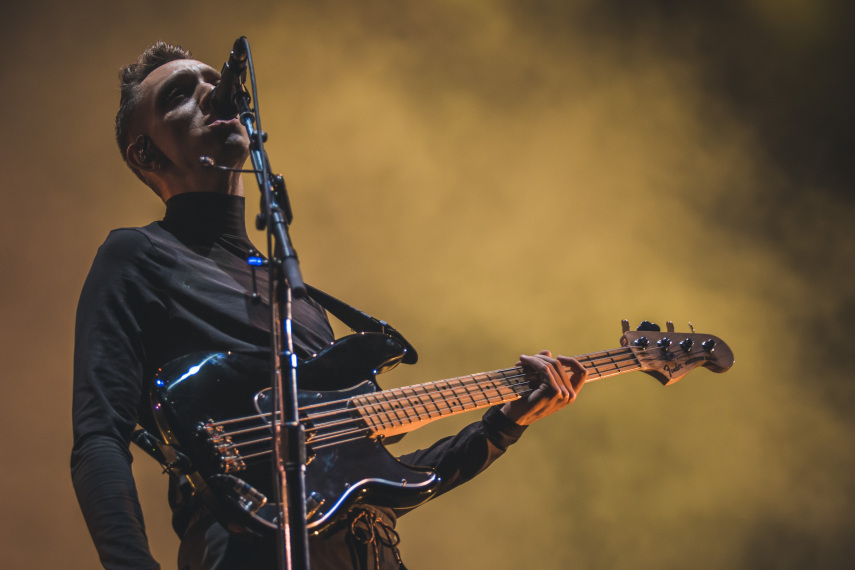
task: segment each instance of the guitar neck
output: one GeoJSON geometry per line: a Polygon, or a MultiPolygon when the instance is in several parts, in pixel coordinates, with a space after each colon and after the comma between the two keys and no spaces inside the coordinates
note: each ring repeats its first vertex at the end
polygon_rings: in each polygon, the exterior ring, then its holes
{"type": "MultiPolygon", "coordinates": [[[[519,399],[531,391],[530,382],[532,378],[520,367],[509,368],[377,392],[352,398],[351,402],[375,437],[386,437],[407,433],[435,420],[519,399]]],[[[619,348],[575,357],[588,371],[587,382],[642,369],[631,348],[619,348]]]]}

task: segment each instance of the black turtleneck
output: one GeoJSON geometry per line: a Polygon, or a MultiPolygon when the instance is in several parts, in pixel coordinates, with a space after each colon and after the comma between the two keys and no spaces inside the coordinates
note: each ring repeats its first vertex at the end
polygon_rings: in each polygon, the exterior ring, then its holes
{"type": "MultiPolygon", "coordinates": [[[[144,227],[113,230],[99,250],[83,288],[78,307],[75,336],[74,368],[72,477],[79,500],[105,568],[156,568],[149,554],[130,468],[129,440],[137,423],[153,430],[147,386],[159,366],[190,353],[226,350],[255,350],[269,347],[268,282],[264,271],[258,271],[256,289],[262,301],[252,302],[253,280],[246,258],[252,246],[245,229],[243,197],[204,193],[177,195],[168,201],[164,219],[144,227]]],[[[303,359],[328,345],[334,338],[324,311],[312,300],[298,300],[293,307],[295,352],[303,359]]]]}
{"type": "MultiPolygon", "coordinates": [[[[268,281],[264,271],[256,275],[260,302],[252,302],[253,280],[246,258],[253,246],[245,232],[244,198],[207,193],[177,195],[168,201],[164,219],[144,227],[113,230],[99,250],[80,295],[75,334],[73,410],[74,445],[71,459],[72,477],[78,500],[102,562],[106,569],[159,568],[150,554],[131,469],[130,438],[137,423],[156,433],[148,401],[149,384],[157,368],[173,359],[196,352],[255,350],[269,347],[268,281]]],[[[492,408],[481,422],[475,422],[453,437],[402,458],[404,462],[435,467],[443,480],[442,493],[476,476],[520,436],[523,430],[492,408]]],[[[303,359],[321,350],[334,339],[325,311],[312,300],[297,300],[293,307],[294,352],[303,359]]],[[[184,537],[181,555],[215,557],[238,552],[224,528],[197,518],[184,537]]],[[[312,541],[312,568],[350,568],[352,541],[344,530],[312,541]]],[[[241,565],[226,560],[217,568],[264,568],[276,558],[254,546],[241,554],[241,565]]],[[[173,502],[175,531],[184,536],[188,520],[187,508],[197,506],[173,502]]],[[[373,510],[393,525],[396,514],[389,509],[373,510]]],[[[383,552],[384,567],[394,562],[390,552],[383,552]]],[[[372,557],[363,551],[363,562],[372,557]]]]}
{"type": "Polygon", "coordinates": [[[222,235],[225,235],[248,240],[245,225],[245,197],[202,192],[176,195],[169,200],[161,225],[174,234],[197,240],[215,240],[222,235]]]}

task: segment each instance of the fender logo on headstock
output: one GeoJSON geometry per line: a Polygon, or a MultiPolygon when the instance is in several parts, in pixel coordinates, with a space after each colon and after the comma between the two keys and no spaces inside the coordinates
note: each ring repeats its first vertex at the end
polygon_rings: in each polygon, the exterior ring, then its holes
{"type": "Polygon", "coordinates": [[[643,371],[653,376],[663,384],[668,385],[677,381],[697,366],[703,366],[715,372],[724,372],[734,364],[733,354],[727,344],[717,337],[703,334],[675,332],[673,324],[669,322],[666,333],[661,331],[657,325],[644,321],[637,331],[629,331],[628,321],[624,321],[621,345],[632,349],[643,371]]]}

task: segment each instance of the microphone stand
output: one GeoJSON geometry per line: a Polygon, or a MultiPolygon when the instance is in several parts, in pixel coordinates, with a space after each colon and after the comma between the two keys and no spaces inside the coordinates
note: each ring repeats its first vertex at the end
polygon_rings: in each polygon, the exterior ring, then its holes
{"type": "MultiPolygon", "coordinates": [[[[266,228],[270,279],[271,331],[272,339],[271,362],[271,384],[274,396],[273,429],[274,474],[278,482],[279,504],[283,507],[279,520],[279,567],[288,570],[309,570],[308,533],[306,511],[306,465],[305,432],[299,420],[297,381],[297,358],[293,351],[292,322],[292,300],[306,295],[306,289],[301,276],[297,255],[291,244],[288,228],[293,218],[283,177],[273,175],[264,146],[267,135],[261,129],[260,116],[254,69],[248,39],[242,36],[235,42],[232,56],[226,66],[231,66],[236,54],[245,54],[248,61],[253,93],[251,98],[242,83],[235,93],[234,100],[240,121],[245,127],[250,139],[250,156],[261,195],[261,211],[256,220],[258,230],[266,228]],[[250,108],[250,99],[255,98],[255,109],[250,108]]],[[[245,68],[231,70],[239,75],[245,75],[245,68]]]]}

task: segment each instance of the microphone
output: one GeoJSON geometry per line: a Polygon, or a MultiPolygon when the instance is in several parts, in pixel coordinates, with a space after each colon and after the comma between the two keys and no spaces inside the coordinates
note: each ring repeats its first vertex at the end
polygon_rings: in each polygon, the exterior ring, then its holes
{"type": "Polygon", "coordinates": [[[246,78],[247,60],[246,39],[243,35],[235,43],[227,61],[222,68],[220,82],[211,93],[211,105],[215,115],[220,118],[226,119],[236,116],[239,111],[235,100],[239,94],[249,97],[244,85],[246,78]]]}
{"type": "Polygon", "coordinates": [[[199,164],[204,169],[213,169],[230,172],[251,173],[259,174],[261,171],[253,169],[241,169],[228,167],[216,164],[213,158],[206,156],[200,156],[198,159],[199,164]]]}

